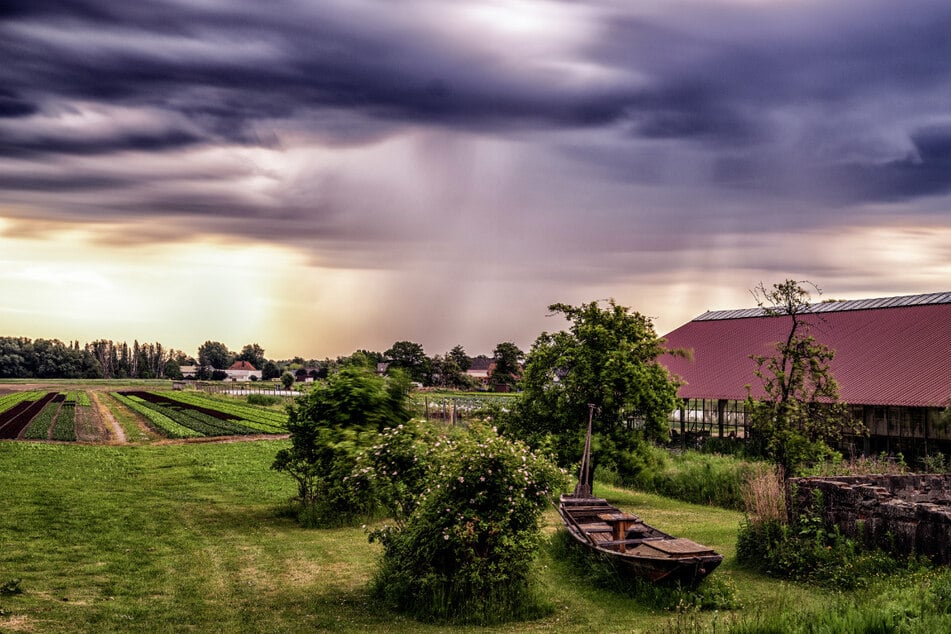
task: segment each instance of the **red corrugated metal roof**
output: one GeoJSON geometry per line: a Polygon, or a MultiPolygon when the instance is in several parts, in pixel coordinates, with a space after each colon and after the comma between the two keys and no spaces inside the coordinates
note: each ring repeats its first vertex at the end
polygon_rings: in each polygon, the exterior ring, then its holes
{"type": "Polygon", "coordinates": [[[241,360],[243,361],[237,361],[230,366],[229,370],[239,370],[256,371],[256,369],[250,362],[241,360]]]}
{"type": "MultiPolygon", "coordinates": [[[[811,324],[811,334],[836,352],[830,368],[839,384],[841,401],[854,404],[908,406],[945,406],[951,398],[951,303],[804,314],[803,319],[811,324]]],[[[776,344],[788,335],[790,317],[748,317],[744,318],[694,320],[666,335],[668,348],[692,350],[693,360],[664,355],[660,360],[670,371],[686,382],[677,393],[683,398],[746,399],[746,384],[758,389],[760,382],[753,374],[754,364],[749,355],[772,355],[776,344]]]]}

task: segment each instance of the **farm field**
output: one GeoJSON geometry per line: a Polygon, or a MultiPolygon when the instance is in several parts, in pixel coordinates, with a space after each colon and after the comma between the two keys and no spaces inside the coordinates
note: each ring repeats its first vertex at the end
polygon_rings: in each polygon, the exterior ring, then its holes
{"type": "Polygon", "coordinates": [[[182,392],[153,389],[132,389],[128,386],[96,386],[91,390],[82,389],[84,384],[33,385],[14,391],[7,388],[0,396],[0,439],[50,440],[67,442],[118,443],[152,442],[164,439],[195,439],[237,436],[278,435],[285,433],[287,416],[282,408],[249,405],[240,398],[214,397],[198,391],[182,392]]]}
{"type": "MultiPolygon", "coordinates": [[[[486,631],[509,632],[659,632],[676,626],[677,614],[648,609],[627,597],[590,587],[546,548],[537,566],[542,589],[556,611],[546,619],[488,629],[427,625],[376,610],[365,591],[379,551],[362,529],[304,530],[282,512],[296,487],[292,480],[268,469],[276,451],[288,445],[286,440],[263,440],[252,443],[179,444],[116,446],[15,442],[0,443],[0,505],[0,585],[19,578],[22,594],[0,595],[0,632],[143,632],[170,631],[285,632],[322,630],[404,632],[486,631]]],[[[733,582],[746,608],[736,615],[831,605],[843,596],[775,581],[738,569],[733,556],[740,514],[604,486],[596,491],[641,514],[648,522],[712,546],[727,556],[715,575],[733,582]]],[[[700,617],[707,627],[716,619],[722,632],[733,615],[705,613],[700,617]]],[[[556,512],[545,514],[545,534],[559,530],[556,512]]]]}

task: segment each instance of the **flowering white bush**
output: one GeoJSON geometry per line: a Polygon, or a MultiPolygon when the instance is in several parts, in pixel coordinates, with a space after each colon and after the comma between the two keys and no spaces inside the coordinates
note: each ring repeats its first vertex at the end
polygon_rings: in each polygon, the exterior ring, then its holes
{"type": "Polygon", "coordinates": [[[372,532],[369,539],[382,542],[384,551],[374,590],[392,607],[412,613],[419,618],[484,623],[536,614],[538,608],[532,597],[530,571],[540,540],[538,520],[551,495],[564,485],[564,474],[547,459],[532,453],[523,443],[506,439],[491,428],[479,427],[438,435],[411,425],[383,431],[379,442],[359,458],[354,478],[374,487],[391,512],[396,525],[372,532]]]}

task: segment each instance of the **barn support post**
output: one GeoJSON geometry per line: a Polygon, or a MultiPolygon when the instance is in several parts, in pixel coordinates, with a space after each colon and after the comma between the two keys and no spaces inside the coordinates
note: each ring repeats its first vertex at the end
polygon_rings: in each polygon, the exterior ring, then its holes
{"type": "Polygon", "coordinates": [[[718,434],[720,438],[724,437],[725,414],[727,402],[725,399],[719,399],[717,403],[717,412],[718,434]]]}
{"type": "Polygon", "coordinates": [[[684,398],[681,403],[680,414],[680,434],[681,446],[682,450],[685,449],[686,440],[685,439],[686,415],[686,411],[689,403],[689,399],[684,398]]]}

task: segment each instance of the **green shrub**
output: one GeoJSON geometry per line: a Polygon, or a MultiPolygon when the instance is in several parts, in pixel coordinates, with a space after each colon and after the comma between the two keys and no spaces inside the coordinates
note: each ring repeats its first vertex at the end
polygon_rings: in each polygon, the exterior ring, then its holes
{"type": "Polygon", "coordinates": [[[365,443],[365,437],[386,427],[402,424],[410,418],[406,408],[407,382],[401,377],[381,378],[365,368],[350,366],[329,377],[326,383],[315,384],[311,392],[289,407],[288,429],[292,446],[278,451],[271,468],[289,474],[298,484],[299,520],[306,526],[336,526],[351,523],[373,511],[374,501],[365,497],[347,481],[355,466],[356,455],[365,443]]]}
{"type": "Polygon", "coordinates": [[[533,584],[532,564],[540,544],[538,521],[542,511],[549,503],[549,495],[563,484],[564,476],[551,462],[530,452],[524,444],[507,440],[488,427],[475,426],[466,431],[459,430],[439,436],[416,434],[408,427],[385,431],[375,446],[365,455],[355,475],[372,480],[379,490],[391,490],[380,497],[388,502],[397,524],[371,532],[370,539],[380,541],[385,551],[372,585],[373,592],[388,608],[405,612],[422,621],[486,624],[537,617],[551,610],[539,600],[533,584]]]}

